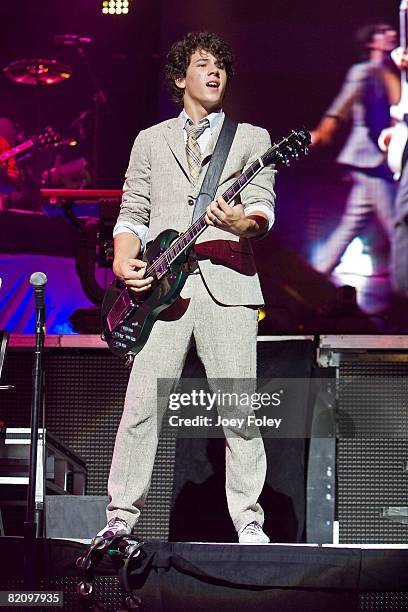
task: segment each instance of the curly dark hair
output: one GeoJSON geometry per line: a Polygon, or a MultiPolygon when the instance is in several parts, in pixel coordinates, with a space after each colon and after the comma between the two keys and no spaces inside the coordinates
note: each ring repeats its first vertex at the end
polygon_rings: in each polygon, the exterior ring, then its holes
{"type": "Polygon", "coordinates": [[[228,44],[213,33],[205,32],[190,32],[180,41],[173,44],[168,53],[167,58],[167,63],[165,67],[165,77],[167,86],[172,96],[173,101],[180,105],[183,105],[183,100],[184,90],[177,87],[175,83],[175,79],[185,77],[187,69],[193,53],[198,50],[203,50],[211,53],[226,70],[228,84],[233,76],[233,67],[234,59],[231,49],[228,44]]]}
{"type": "Polygon", "coordinates": [[[388,30],[395,30],[395,28],[391,25],[383,23],[375,23],[373,24],[369,24],[358,29],[355,33],[355,42],[358,50],[360,54],[363,59],[368,59],[370,55],[370,50],[368,46],[372,41],[374,35],[378,33],[382,33],[388,30]]]}

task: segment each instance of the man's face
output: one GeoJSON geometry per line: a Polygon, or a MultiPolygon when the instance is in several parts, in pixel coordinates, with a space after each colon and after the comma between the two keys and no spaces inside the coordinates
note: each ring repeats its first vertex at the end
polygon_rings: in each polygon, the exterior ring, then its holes
{"type": "Polygon", "coordinates": [[[396,47],[398,43],[398,38],[396,30],[390,26],[385,25],[380,27],[373,35],[368,48],[387,52],[392,51],[396,47]]]}
{"type": "Polygon", "coordinates": [[[176,80],[176,85],[184,90],[184,106],[194,105],[203,107],[208,113],[221,108],[222,102],[225,92],[227,81],[227,77],[225,69],[212,54],[204,50],[197,50],[192,55],[186,72],[186,76],[176,80]]]}

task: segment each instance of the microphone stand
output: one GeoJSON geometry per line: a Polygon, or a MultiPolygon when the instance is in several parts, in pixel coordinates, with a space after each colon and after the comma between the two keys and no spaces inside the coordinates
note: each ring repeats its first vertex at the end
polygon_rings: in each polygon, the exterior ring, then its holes
{"type": "Polygon", "coordinates": [[[24,563],[26,588],[33,589],[37,586],[39,577],[38,564],[37,538],[42,536],[39,514],[36,507],[37,459],[39,418],[42,395],[42,358],[45,334],[45,320],[44,287],[47,280],[43,273],[36,273],[31,276],[30,281],[34,288],[36,300],[36,317],[34,362],[32,386],[31,427],[29,475],[26,518],[24,525],[24,563]]]}

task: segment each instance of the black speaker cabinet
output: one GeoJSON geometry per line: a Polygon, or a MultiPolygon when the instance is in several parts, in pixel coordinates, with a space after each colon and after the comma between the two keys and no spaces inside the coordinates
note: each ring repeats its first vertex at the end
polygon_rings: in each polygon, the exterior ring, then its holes
{"type": "Polygon", "coordinates": [[[319,398],[315,406],[314,433],[310,445],[308,476],[308,541],[360,544],[406,544],[408,540],[408,336],[320,336],[319,362],[323,369],[332,367],[336,374],[331,393],[319,398]]]}
{"type": "MultiPolygon", "coordinates": [[[[76,336],[50,336],[46,338],[46,348],[44,357],[46,424],[47,429],[85,461],[87,468],[86,495],[91,496],[106,496],[108,477],[115,437],[121,415],[129,372],[109,351],[97,336],[80,335],[76,336]]],[[[217,448],[207,445],[205,440],[179,440],[163,431],[159,444],[149,495],[136,534],[143,539],[206,540],[237,541],[225,502],[223,440],[214,440],[217,448]],[[217,483],[209,497],[207,482],[213,473],[217,483]],[[197,503],[197,497],[187,495],[196,484],[194,491],[200,493],[203,503],[197,503]],[[213,458],[220,460],[219,469],[214,472],[213,458]]],[[[299,541],[303,538],[305,513],[305,439],[279,440],[265,439],[268,462],[267,484],[262,501],[265,511],[268,531],[275,541],[299,541]]],[[[16,388],[1,394],[0,420],[5,420],[7,427],[27,427],[29,423],[34,338],[28,336],[11,335],[9,349],[4,370],[4,379],[16,388]]],[[[260,337],[258,344],[258,374],[265,378],[310,377],[315,350],[313,337],[260,337]]],[[[184,374],[200,376],[200,364],[192,352],[185,366],[184,374]]],[[[306,407],[305,397],[300,397],[299,403],[306,407]]]]}

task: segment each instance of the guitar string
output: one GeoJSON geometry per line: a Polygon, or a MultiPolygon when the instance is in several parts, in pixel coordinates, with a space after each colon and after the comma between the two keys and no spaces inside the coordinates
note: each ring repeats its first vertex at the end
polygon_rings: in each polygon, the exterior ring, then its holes
{"type": "MultiPolygon", "coordinates": [[[[198,237],[199,234],[194,235],[196,229],[199,231],[205,229],[206,225],[202,227],[198,227],[204,219],[206,213],[204,213],[180,236],[168,248],[165,252],[156,259],[146,271],[146,276],[152,271],[157,271],[156,266],[160,266],[163,262],[169,266],[189,245],[194,240],[198,237]],[[188,241],[186,245],[180,248],[179,252],[177,252],[178,245],[183,242],[184,238],[188,236],[188,241]],[[168,255],[172,250],[175,251],[174,255],[170,255],[171,261],[167,259],[168,255]]],[[[242,174],[238,178],[222,195],[223,198],[227,197],[229,199],[226,201],[228,205],[237,195],[238,188],[243,188],[240,179],[245,175],[244,187],[254,176],[256,172],[251,172],[260,160],[258,159],[242,174]],[[249,171],[251,171],[250,177],[245,174],[249,171]],[[228,195],[230,191],[232,195],[228,195]]],[[[261,167],[256,170],[262,169],[262,165],[261,167]]]]}
{"type": "MultiPolygon", "coordinates": [[[[237,179],[221,197],[225,197],[231,189],[233,191],[233,195],[229,198],[228,203],[238,194],[234,192],[236,188],[243,189],[247,184],[255,175],[253,172],[255,166],[259,163],[259,159],[270,156],[274,149],[280,149],[285,144],[290,151],[290,145],[295,144],[301,149],[302,145],[307,144],[297,140],[298,137],[302,139],[307,140],[304,133],[298,133],[294,132],[288,137],[283,139],[277,144],[272,146],[264,155],[259,158],[243,173],[237,179]],[[241,185],[240,181],[245,175],[245,184],[241,185]],[[246,173],[251,170],[251,175],[247,178],[246,173]],[[290,140],[293,139],[294,143],[290,140]]],[[[151,272],[157,272],[156,266],[160,266],[164,262],[167,266],[171,265],[174,261],[188,245],[184,247],[177,253],[173,257],[171,261],[167,261],[167,255],[171,249],[178,245],[186,235],[188,235],[195,225],[205,217],[205,212],[195,223],[191,225],[189,229],[176,239],[172,245],[161,255],[156,259],[146,271],[145,275],[149,276],[151,272]]],[[[277,155],[281,157],[283,156],[282,151],[278,150],[277,155]]],[[[262,161],[263,165],[256,171],[260,171],[266,164],[262,161]]],[[[188,241],[190,242],[198,237],[195,236],[188,241]]],[[[296,149],[294,153],[298,152],[296,149]]]]}
{"type": "MultiPolygon", "coordinates": [[[[152,271],[156,271],[156,265],[162,264],[164,260],[167,265],[171,265],[176,258],[185,250],[192,241],[199,236],[189,235],[194,233],[196,229],[203,230],[208,226],[197,227],[203,220],[206,213],[205,213],[190,226],[187,231],[177,238],[171,246],[161,255],[154,261],[146,272],[146,274],[152,271]],[[172,260],[167,262],[167,254],[172,251],[176,250],[178,246],[188,235],[188,243],[172,256],[171,254],[172,260]]],[[[262,156],[253,162],[249,168],[239,176],[236,180],[222,195],[223,198],[228,197],[226,201],[228,205],[235,198],[239,191],[243,189],[265,165],[263,161],[261,165],[258,159],[262,159],[272,152],[271,150],[278,145],[273,146],[262,156]]]]}
{"type": "MultiPolygon", "coordinates": [[[[288,148],[288,153],[295,154],[302,150],[306,153],[310,139],[309,135],[303,131],[298,133],[294,132],[287,138],[283,139],[278,145],[274,145],[261,157],[262,163],[261,167],[248,178],[248,181],[244,181],[244,187],[264,166],[264,158],[270,157],[270,156],[274,149],[278,149],[276,157],[279,157],[281,162],[283,160],[284,156],[280,148],[285,141],[288,148]],[[289,145],[292,144],[291,139],[297,146],[294,152],[289,145]]],[[[223,197],[230,192],[231,196],[227,201],[228,205],[236,195],[235,190],[237,185],[241,188],[240,178],[242,178],[250,170],[252,172],[259,161],[258,159],[235,181],[223,195],[223,197]]],[[[206,214],[203,214],[197,221],[190,226],[189,230],[177,239],[175,242],[182,242],[191,233],[197,229],[205,229],[206,225],[201,228],[198,227],[202,222],[206,214]]],[[[162,261],[164,258],[169,266],[172,262],[167,261],[166,254],[170,248],[149,267],[148,271],[154,270],[156,262],[162,261]]],[[[123,312],[117,314],[112,328],[116,327],[119,322],[123,312]]],[[[129,298],[130,296],[130,291],[126,286],[125,291],[129,298]]],[[[109,319],[115,306],[116,302],[115,302],[108,316],[109,319]]],[[[186,244],[192,241],[191,237],[186,244]]],[[[123,296],[124,292],[122,292],[119,298],[123,296]]],[[[271,163],[270,159],[267,163],[271,163]]],[[[277,159],[273,161],[279,161],[277,159]]]]}
{"type": "MultiPolygon", "coordinates": [[[[257,168],[257,172],[261,171],[265,164],[263,159],[270,157],[274,151],[277,158],[284,159],[283,152],[280,150],[285,143],[289,154],[297,153],[302,150],[307,151],[307,146],[310,142],[308,133],[303,130],[299,132],[294,131],[286,138],[282,139],[279,143],[275,144],[262,156],[253,163],[229,188],[223,195],[223,197],[230,192],[233,194],[227,201],[228,205],[237,194],[238,190],[235,194],[235,188],[243,189],[251,179],[255,177],[255,172],[250,176],[243,187],[238,180],[243,177],[249,171],[253,171],[261,158],[262,164],[260,168],[257,168]],[[290,146],[296,144],[296,149],[293,151],[290,146]]],[[[193,230],[206,228],[206,226],[198,229],[198,225],[204,220],[205,212],[190,227],[185,233],[178,237],[174,243],[160,256],[149,267],[146,271],[147,276],[151,272],[156,270],[156,265],[165,261],[169,266],[173,262],[167,262],[166,253],[180,241],[180,242],[193,230]]],[[[124,291],[129,295],[129,288],[126,287],[124,291]]],[[[273,161],[269,159],[268,164],[273,161]]],[[[178,257],[181,251],[175,256],[178,257]]],[[[277,162],[278,159],[272,160],[277,162]]],[[[199,234],[193,238],[194,240],[199,234]]],[[[191,242],[191,237],[188,242],[191,242]]]]}

